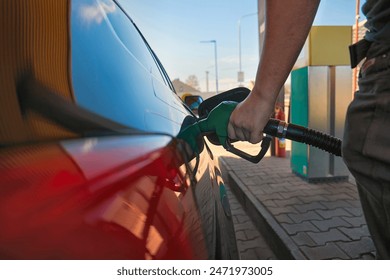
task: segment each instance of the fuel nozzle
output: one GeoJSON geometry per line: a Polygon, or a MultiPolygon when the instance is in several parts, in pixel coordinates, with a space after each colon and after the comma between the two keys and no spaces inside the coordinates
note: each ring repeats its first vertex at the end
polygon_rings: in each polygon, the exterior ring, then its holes
{"type": "Polygon", "coordinates": [[[207,117],[200,119],[196,122],[184,127],[179,133],[178,138],[186,141],[191,147],[194,152],[198,152],[197,138],[201,135],[206,135],[214,133],[218,137],[219,143],[217,144],[222,144],[226,148],[225,144],[228,137],[228,133],[227,128],[229,119],[232,112],[237,104],[236,102],[224,101],[210,111],[207,117]]]}
{"type": "Polygon", "coordinates": [[[263,131],[266,135],[261,142],[260,151],[257,155],[251,155],[234,147],[231,139],[228,138],[228,125],[230,116],[238,103],[233,101],[223,101],[209,112],[206,118],[201,119],[194,123],[186,127],[179,133],[178,138],[185,140],[191,147],[194,152],[199,153],[198,149],[197,140],[200,135],[216,135],[219,143],[213,143],[222,145],[228,151],[254,163],[258,163],[265,155],[270,145],[272,139],[271,136],[288,139],[314,146],[337,156],[341,156],[341,140],[332,136],[304,127],[288,123],[275,119],[270,119],[263,131]]]}
{"type": "Polygon", "coordinates": [[[252,162],[257,163],[264,157],[270,145],[271,139],[269,136],[265,137],[261,143],[261,149],[258,155],[254,156],[246,153],[243,151],[236,148],[232,145],[232,140],[228,138],[228,125],[230,116],[238,103],[233,101],[223,101],[209,112],[206,118],[203,118],[192,124],[186,127],[179,133],[178,138],[185,140],[190,145],[192,150],[196,153],[199,153],[198,149],[197,140],[200,135],[207,135],[211,136],[212,134],[217,135],[218,143],[212,142],[215,144],[220,144],[228,151],[252,162]]]}

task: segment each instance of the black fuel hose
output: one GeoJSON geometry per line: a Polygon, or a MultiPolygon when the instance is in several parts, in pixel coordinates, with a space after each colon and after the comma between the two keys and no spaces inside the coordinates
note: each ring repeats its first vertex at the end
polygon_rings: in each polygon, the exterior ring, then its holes
{"type": "Polygon", "coordinates": [[[304,143],[318,148],[333,154],[337,156],[341,156],[341,149],[342,141],[337,138],[323,133],[318,131],[301,126],[293,124],[286,123],[283,121],[275,119],[270,119],[264,129],[264,133],[276,137],[289,139],[293,141],[304,143]]]}

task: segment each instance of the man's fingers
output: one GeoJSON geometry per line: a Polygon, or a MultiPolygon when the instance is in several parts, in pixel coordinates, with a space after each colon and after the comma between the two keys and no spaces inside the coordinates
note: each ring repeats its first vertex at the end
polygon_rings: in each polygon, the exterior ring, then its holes
{"type": "Polygon", "coordinates": [[[228,126],[228,138],[233,140],[237,138],[236,137],[235,130],[233,126],[229,121],[228,126]]]}
{"type": "Polygon", "coordinates": [[[244,128],[242,129],[244,136],[244,141],[250,141],[251,137],[251,131],[248,130],[244,128]]]}
{"type": "Polygon", "coordinates": [[[263,133],[261,132],[259,133],[252,133],[250,138],[248,139],[250,139],[249,142],[253,144],[259,143],[263,138],[263,133]]]}
{"type": "Polygon", "coordinates": [[[235,128],[236,140],[245,141],[246,139],[244,132],[245,131],[241,128],[235,128]]]}
{"type": "Polygon", "coordinates": [[[235,126],[230,122],[229,121],[228,128],[228,137],[233,140],[248,141],[249,138],[251,134],[244,129],[240,127],[235,126]]]}

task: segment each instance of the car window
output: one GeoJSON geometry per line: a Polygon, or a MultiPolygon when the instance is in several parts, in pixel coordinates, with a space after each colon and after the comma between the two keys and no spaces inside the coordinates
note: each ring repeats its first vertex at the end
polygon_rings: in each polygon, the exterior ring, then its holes
{"type": "MultiPolygon", "coordinates": [[[[116,6],[118,11],[114,13],[107,13],[107,17],[115,32],[123,44],[126,49],[148,69],[155,78],[164,83],[166,82],[161,72],[161,69],[157,66],[152,53],[149,48],[147,44],[136,28],[131,20],[127,16],[120,8],[121,7],[116,6]]],[[[110,0],[106,0],[107,3],[112,3],[109,5],[115,5],[114,1],[110,0]]]]}
{"type": "Polygon", "coordinates": [[[148,49],[140,36],[127,18],[113,1],[102,0],[73,1],[71,18],[72,46],[72,79],[75,97],[78,105],[123,124],[145,130],[144,114],[146,105],[153,106],[154,93],[151,78],[152,66],[154,62],[148,49]],[[115,30],[114,26],[118,25],[121,20],[125,20],[129,34],[125,36],[121,31],[115,30]],[[136,42],[131,45],[132,40],[136,42]]]}
{"type": "Polygon", "coordinates": [[[188,113],[179,99],[172,91],[166,74],[151,50],[132,22],[116,3],[111,0],[85,0],[73,2],[72,7],[71,23],[72,39],[72,79],[75,99],[78,105],[119,123],[139,129],[175,133],[181,122],[188,113]]]}
{"type": "MultiPolygon", "coordinates": [[[[160,61],[156,55],[150,47],[148,45],[149,50],[153,57],[155,64],[154,62],[153,68],[154,70],[154,67],[157,67],[159,71],[162,76],[165,83],[170,89],[172,93],[176,95],[174,87],[168,75],[160,61]]],[[[131,20],[128,16],[126,12],[126,11],[130,9],[132,4],[131,2],[124,0],[115,0],[119,5],[123,11],[126,16],[131,20]]],[[[155,69],[152,73],[156,73],[155,69]]],[[[166,96],[162,98],[165,100],[166,96]]]]}

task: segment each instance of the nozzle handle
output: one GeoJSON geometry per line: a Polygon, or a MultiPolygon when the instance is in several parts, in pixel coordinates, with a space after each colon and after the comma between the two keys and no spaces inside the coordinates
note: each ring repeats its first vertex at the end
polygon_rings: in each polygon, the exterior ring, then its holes
{"type": "Polygon", "coordinates": [[[269,147],[272,139],[273,138],[267,135],[262,139],[261,144],[261,148],[258,154],[256,155],[251,155],[245,152],[234,147],[229,139],[226,140],[226,150],[236,155],[253,163],[257,163],[261,161],[261,160],[265,155],[268,150],[269,147]]]}

